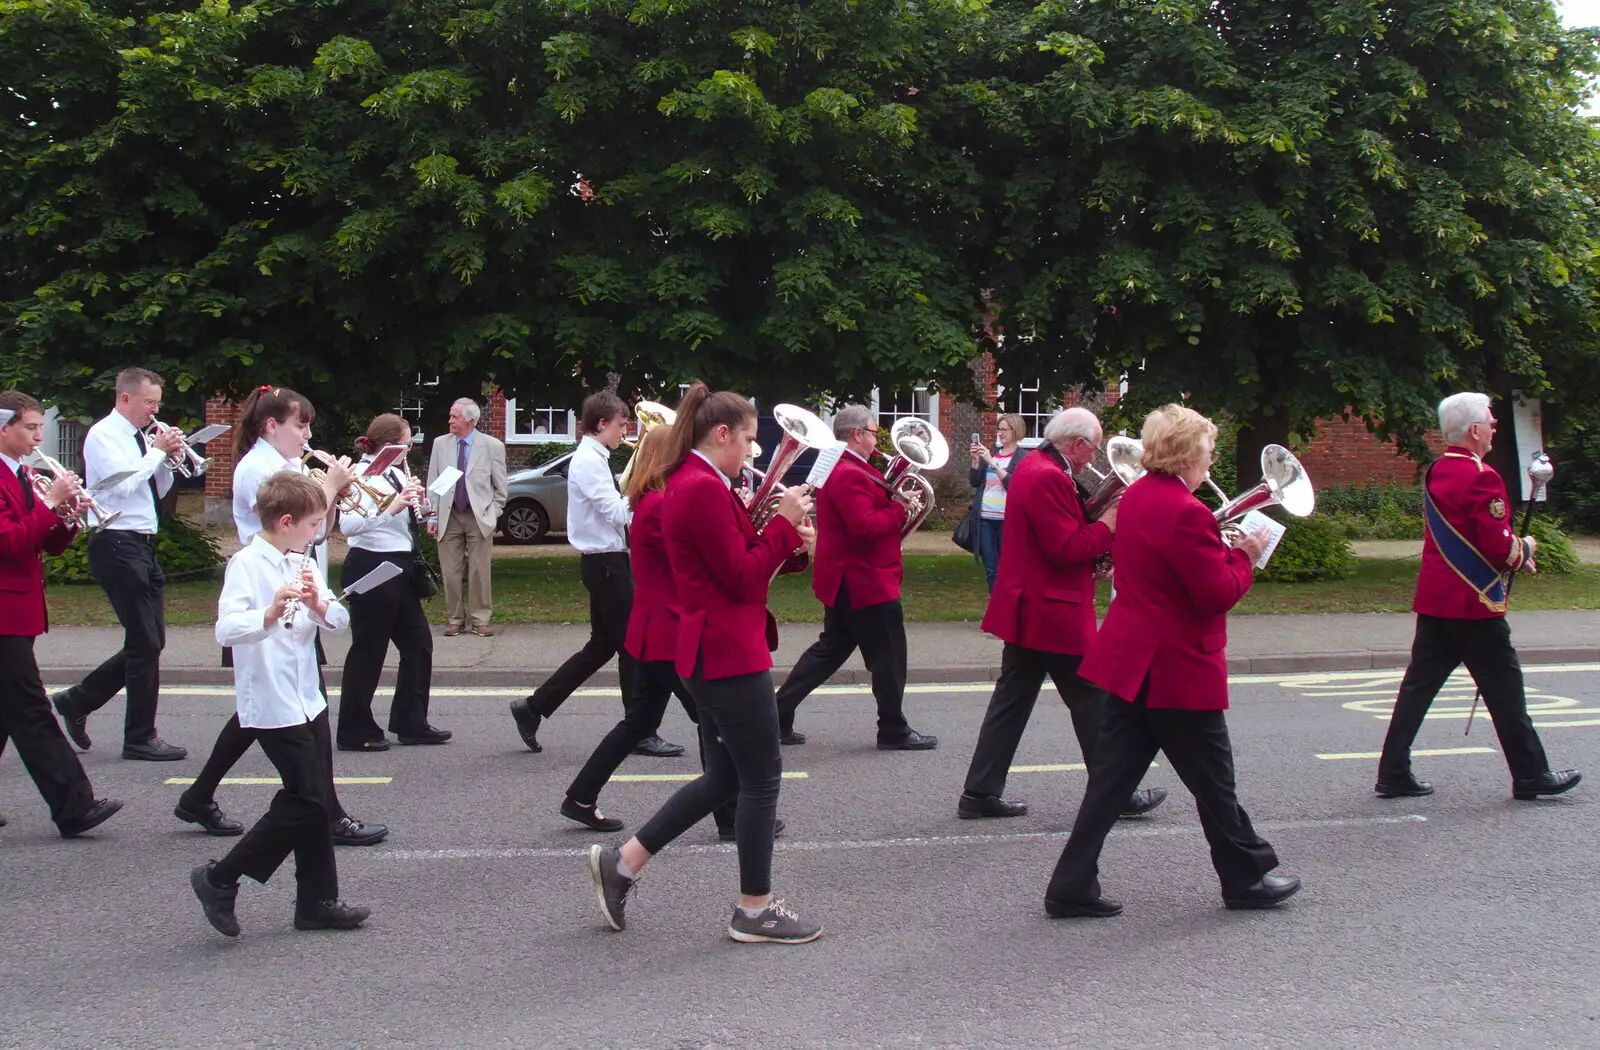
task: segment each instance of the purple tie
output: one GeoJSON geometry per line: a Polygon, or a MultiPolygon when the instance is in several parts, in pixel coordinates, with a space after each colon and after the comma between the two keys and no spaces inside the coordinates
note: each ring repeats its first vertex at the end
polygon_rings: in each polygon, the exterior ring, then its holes
{"type": "Polygon", "coordinates": [[[453,498],[453,509],[457,511],[465,511],[469,509],[470,503],[467,490],[466,474],[469,452],[469,444],[458,437],[458,454],[457,469],[461,471],[462,477],[458,479],[453,498]]]}

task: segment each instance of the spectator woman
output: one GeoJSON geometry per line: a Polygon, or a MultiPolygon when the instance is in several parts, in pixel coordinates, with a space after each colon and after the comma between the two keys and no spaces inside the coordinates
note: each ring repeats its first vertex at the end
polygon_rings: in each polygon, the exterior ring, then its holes
{"type": "Polygon", "coordinates": [[[970,484],[974,489],[972,508],[979,516],[973,551],[974,558],[983,565],[989,591],[993,592],[999,566],[1007,487],[1020,461],[1028,451],[1018,444],[1026,435],[1026,423],[1019,414],[1006,414],[999,417],[996,429],[996,450],[992,452],[981,444],[974,443],[971,447],[970,484]]]}

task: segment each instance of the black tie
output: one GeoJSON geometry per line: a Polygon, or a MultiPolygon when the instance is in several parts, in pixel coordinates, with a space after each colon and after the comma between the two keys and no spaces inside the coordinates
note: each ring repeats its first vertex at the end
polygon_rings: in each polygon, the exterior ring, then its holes
{"type": "Polygon", "coordinates": [[[25,465],[19,464],[17,468],[17,476],[22,489],[25,509],[31,511],[36,506],[36,499],[29,471],[25,465]]]}
{"type": "MultiPolygon", "coordinates": [[[[154,474],[147,480],[153,503],[153,509],[157,515],[159,514],[160,492],[154,474]]],[[[136,430],[134,436],[142,457],[147,454],[148,448],[143,431],[136,430]]]]}

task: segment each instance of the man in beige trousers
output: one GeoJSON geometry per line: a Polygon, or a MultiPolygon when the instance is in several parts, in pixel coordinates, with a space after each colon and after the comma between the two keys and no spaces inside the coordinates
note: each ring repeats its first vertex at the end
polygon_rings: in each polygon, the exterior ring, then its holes
{"type": "Polygon", "coordinates": [[[436,536],[449,619],[443,633],[448,637],[458,635],[467,624],[470,601],[470,632],[488,638],[494,633],[490,625],[492,610],[491,561],[493,535],[507,499],[505,446],[502,441],[476,429],[482,411],[476,402],[463,397],[452,404],[449,416],[449,432],[433,441],[427,480],[430,487],[447,468],[454,466],[463,471],[452,496],[439,501],[438,520],[429,523],[429,534],[436,536]],[[463,598],[462,575],[466,574],[468,594],[463,598]]]}

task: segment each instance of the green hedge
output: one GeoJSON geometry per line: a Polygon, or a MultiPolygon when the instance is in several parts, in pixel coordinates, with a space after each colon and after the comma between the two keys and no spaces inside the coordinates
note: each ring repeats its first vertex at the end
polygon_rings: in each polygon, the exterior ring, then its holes
{"type": "Polygon", "coordinates": [[[1563,516],[1570,527],[1583,532],[1600,532],[1600,433],[1592,430],[1570,434],[1551,444],[1549,451],[1557,472],[1550,486],[1551,508],[1563,516]]]}
{"type": "Polygon", "coordinates": [[[1529,528],[1529,533],[1538,543],[1535,559],[1540,574],[1570,574],[1579,570],[1579,560],[1575,547],[1563,531],[1549,517],[1540,517],[1537,510],[1529,528]]]}
{"type": "MultiPolygon", "coordinates": [[[[157,558],[168,582],[212,576],[225,560],[215,542],[199,527],[178,516],[162,516],[157,541],[157,558]]],[[[71,545],[59,556],[45,556],[46,580],[52,584],[74,584],[94,582],[88,563],[86,533],[80,532],[71,545]]]]}
{"type": "Polygon", "coordinates": [[[1287,525],[1287,530],[1266,568],[1257,575],[1260,579],[1283,582],[1295,582],[1344,579],[1354,572],[1354,559],[1349,542],[1341,526],[1330,518],[1317,513],[1302,520],[1274,514],[1287,525]]]}

